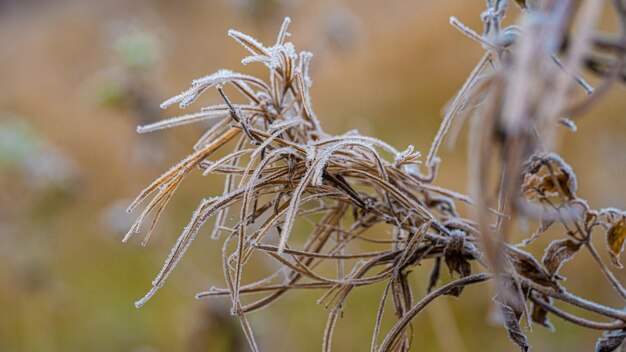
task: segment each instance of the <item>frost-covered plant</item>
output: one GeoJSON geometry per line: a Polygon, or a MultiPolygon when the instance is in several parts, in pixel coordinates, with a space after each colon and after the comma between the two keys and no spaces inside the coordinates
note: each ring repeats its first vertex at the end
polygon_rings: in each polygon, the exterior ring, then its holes
{"type": "Polygon", "coordinates": [[[584,327],[608,332],[597,343],[597,351],[612,351],[626,338],[626,312],[570,294],[560,281],[559,268],[580,251],[587,250],[619,295],[626,300],[626,290],[601,258],[591,240],[594,229],[604,231],[614,265],[621,267],[619,257],[626,234],[626,213],[615,209],[592,210],[578,195],[575,173],[560,157],[552,152],[556,126],[576,127],[572,121],[615,82],[623,79],[626,48],[626,9],[621,1],[611,3],[623,26],[619,38],[610,40],[593,32],[603,2],[597,1],[517,1],[523,12],[519,25],[500,28],[509,2],[492,0],[483,14],[484,30],[480,35],[453,18],[450,23],[483,46],[486,52],[451,104],[423,166],[412,145],[401,151],[384,142],[353,131],[340,135],[325,133],[311,106],[309,91],[312,83],[307,70],[312,56],[309,52],[296,52],[292,43],[286,42],[289,19],[285,19],[274,45],[268,47],[249,36],[232,30],[228,34],[251,53],[242,63],[263,63],[270,73],[267,80],[226,70],[193,81],[191,88],[161,104],[164,109],[176,103],[183,109],[209,90],[215,88],[225,103],[202,108],[199,112],[137,128],[141,133],[212,119],[214,125],[200,138],[191,154],[148,186],[129,207],[131,211],[143,202],[148,202],[125,241],[153,214],[144,242],[148,240],[158,218],[184,178],[196,168],[207,174],[226,175],[223,194],[203,200],[178,239],[150,291],[135,304],[140,307],[159,290],[205,223],[215,216],[212,238],[223,239],[223,270],[227,288],[212,288],[196,297],[229,296],[233,314],[239,317],[252,351],[259,350],[246,315],[269,305],[290,290],[301,289],[326,289],[319,302],[330,309],[322,345],[325,352],[331,349],[333,331],[349,294],[359,286],[386,282],[375,321],[371,351],[408,351],[411,343],[411,321],[434,299],[444,295],[460,296],[464,287],[495,279],[496,300],[511,338],[524,352],[530,348],[520,321],[551,327],[548,316],[555,316],[584,327]],[[470,155],[470,196],[434,185],[438,163],[437,151],[452,123],[469,114],[472,120],[470,155]],[[412,267],[427,261],[434,263],[427,294],[417,301],[407,275],[412,267]],[[564,236],[550,243],[541,262],[523,248],[549,228],[560,225],[564,236]],[[279,269],[259,281],[245,282],[243,273],[258,258],[269,258],[279,263],[279,269]],[[530,238],[518,246],[509,242],[518,218],[536,219],[540,225],[530,238]],[[556,301],[597,314],[612,321],[592,321],[553,305],[556,301]],[[576,72],[585,65],[604,79],[595,91],[576,72]],[[392,304],[398,321],[380,338],[385,305],[392,304]],[[234,104],[222,88],[228,85],[240,93],[246,103],[234,104]],[[456,278],[442,285],[439,280],[442,262],[456,278]],[[473,218],[463,217],[456,209],[461,202],[473,210],[473,218]],[[590,96],[581,101],[574,100],[576,83],[590,96]],[[227,147],[229,154],[212,161],[209,156],[227,147]],[[599,56],[596,50],[607,51],[609,55],[599,56]],[[331,276],[328,266],[338,268],[331,276]],[[313,230],[303,231],[307,223],[313,230]]]}

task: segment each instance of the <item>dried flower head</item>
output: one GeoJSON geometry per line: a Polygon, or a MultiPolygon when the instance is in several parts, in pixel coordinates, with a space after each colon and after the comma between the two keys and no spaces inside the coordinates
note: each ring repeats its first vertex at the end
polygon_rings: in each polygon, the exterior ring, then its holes
{"type": "MultiPolygon", "coordinates": [[[[226,286],[199,293],[196,297],[229,296],[233,314],[239,317],[251,349],[259,350],[246,315],[270,304],[292,289],[326,289],[319,303],[330,309],[322,349],[331,350],[333,331],[349,295],[359,286],[385,282],[371,344],[371,351],[408,351],[412,342],[410,323],[433,299],[446,295],[461,296],[464,287],[495,278],[497,286],[495,301],[500,309],[511,340],[526,352],[530,347],[520,323],[522,319],[551,328],[550,314],[584,327],[609,331],[598,343],[598,351],[621,344],[626,335],[617,333],[626,327],[626,313],[570,294],[560,283],[559,269],[581,251],[587,249],[618,294],[626,300],[626,291],[602,260],[591,242],[593,229],[603,227],[615,265],[626,237],[623,213],[616,210],[594,211],[577,194],[575,173],[558,155],[547,152],[564,111],[579,112],[586,103],[572,105],[572,84],[578,84],[591,94],[590,86],[575,73],[590,60],[587,53],[597,42],[590,34],[598,12],[598,1],[584,1],[580,8],[554,1],[516,2],[525,10],[520,25],[500,28],[509,2],[493,0],[483,14],[484,32],[480,35],[453,18],[450,23],[484,47],[486,52],[448,109],[423,167],[412,145],[400,152],[386,142],[354,132],[334,136],[324,131],[311,106],[308,69],[312,53],[295,51],[293,43],[287,42],[289,18],[285,19],[274,44],[268,47],[248,35],[232,30],[227,33],[251,53],[241,63],[262,63],[270,72],[266,80],[224,69],[194,81],[189,89],[161,104],[164,109],[176,103],[183,109],[191,105],[204,93],[214,88],[224,103],[203,108],[199,111],[137,128],[142,133],[211,119],[213,124],[194,146],[195,151],[148,186],[130,206],[129,212],[142,203],[148,203],[124,240],[128,240],[152,214],[144,242],[148,239],[159,217],[185,176],[199,168],[205,174],[226,175],[223,194],[203,200],[178,239],[150,291],[135,305],[142,306],[161,288],[204,224],[215,217],[212,239],[223,239],[222,263],[226,286]],[[469,180],[473,198],[433,184],[439,160],[436,152],[453,122],[471,112],[473,123],[469,180]],[[540,225],[525,245],[556,224],[562,225],[564,237],[549,244],[541,261],[509,241],[516,218],[533,217],[540,225]],[[428,280],[428,293],[416,302],[408,273],[412,267],[431,260],[434,268],[428,280]],[[279,262],[279,269],[261,280],[244,282],[244,273],[256,257],[279,262]],[[614,320],[608,323],[588,320],[553,306],[557,300],[614,320]],[[389,300],[398,320],[380,340],[383,311],[389,300]],[[466,219],[455,210],[460,202],[474,208],[475,218],[466,219]],[[442,259],[454,280],[439,285],[442,259]],[[238,92],[246,103],[234,103],[224,91],[227,86],[238,92]],[[229,154],[216,160],[210,158],[215,152],[228,147],[229,154]],[[311,224],[311,231],[293,230],[299,222],[311,224]],[[489,173],[495,163],[500,174],[494,183],[489,173]],[[577,17],[577,33],[569,33],[570,21],[577,17]],[[368,231],[376,226],[389,228],[388,234],[368,231]],[[327,266],[337,266],[336,275],[328,276],[327,266]],[[481,272],[472,274],[472,261],[481,272]]],[[[621,51],[604,77],[607,85],[619,78],[626,51],[621,51]]],[[[623,4],[614,1],[614,8],[626,24],[623,4]]],[[[597,99],[598,90],[587,99],[597,99]]]]}

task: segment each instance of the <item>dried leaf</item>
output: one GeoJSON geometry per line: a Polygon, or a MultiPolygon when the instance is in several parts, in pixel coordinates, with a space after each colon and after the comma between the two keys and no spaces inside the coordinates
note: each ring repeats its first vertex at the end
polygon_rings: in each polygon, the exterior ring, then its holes
{"type": "Polygon", "coordinates": [[[534,174],[526,173],[524,176],[524,180],[522,184],[522,193],[527,200],[536,200],[538,195],[536,189],[541,182],[541,178],[534,174]]]}
{"type": "Polygon", "coordinates": [[[551,330],[552,331],[554,331],[554,327],[548,318],[548,311],[541,307],[541,306],[534,304],[532,304],[532,311],[531,318],[533,322],[545,327],[551,330]]]}
{"type": "Polygon", "coordinates": [[[519,280],[512,278],[502,280],[502,283],[498,291],[498,295],[493,300],[501,305],[509,307],[514,313],[517,320],[519,321],[521,317],[528,313],[525,303],[529,293],[520,284],[519,280]]]}
{"type": "Polygon", "coordinates": [[[619,256],[623,249],[624,240],[626,239],[626,218],[621,218],[620,220],[612,224],[607,233],[606,241],[610,251],[612,261],[615,266],[622,268],[622,265],[619,261],[619,256]]]}
{"type": "Polygon", "coordinates": [[[516,272],[522,276],[540,285],[558,288],[558,285],[553,281],[552,277],[531,254],[513,247],[509,247],[507,253],[516,272]]]}
{"type": "MultiPolygon", "coordinates": [[[[553,331],[554,331],[554,327],[548,318],[548,311],[544,309],[544,308],[537,304],[533,303],[532,308],[531,318],[533,322],[545,327],[553,331]]],[[[541,298],[545,303],[550,304],[551,300],[550,297],[543,295],[541,298]]]]}
{"type": "Polygon", "coordinates": [[[435,259],[435,262],[431,271],[429,278],[429,282],[427,290],[429,293],[435,287],[439,279],[441,270],[441,258],[439,257],[435,259]]]}
{"type": "Polygon", "coordinates": [[[576,183],[572,181],[571,175],[567,172],[562,171],[564,170],[560,170],[553,175],[549,174],[542,177],[541,181],[537,187],[547,195],[551,195],[556,196],[562,191],[564,195],[571,199],[574,198],[575,193],[576,189],[576,183]]]}
{"type": "Polygon", "coordinates": [[[546,248],[544,256],[542,260],[544,266],[549,273],[554,277],[562,265],[567,261],[569,261],[580,249],[583,243],[570,239],[566,239],[562,240],[555,240],[546,248]]]}
{"type": "Polygon", "coordinates": [[[505,326],[508,332],[510,340],[519,346],[521,351],[525,352],[529,351],[530,347],[529,343],[520,326],[519,321],[513,309],[506,305],[500,303],[501,310],[503,317],[505,326]]]}
{"type": "Polygon", "coordinates": [[[533,155],[526,164],[526,169],[524,173],[524,182],[522,186],[523,194],[530,199],[536,199],[538,195],[549,196],[557,196],[561,194],[571,200],[575,198],[575,194],[577,190],[577,182],[575,174],[569,165],[559,156],[553,153],[548,154],[543,154],[533,155]]]}
{"type": "Polygon", "coordinates": [[[626,337],[626,331],[622,330],[614,330],[606,333],[601,337],[597,341],[595,348],[595,352],[615,352],[623,343],[626,337]]]}
{"type": "MultiPolygon", "coordinates": [[[[471,266],[467,258],[465,258],[463,251],[465,244],[464,233],[460,231],[454,231],[451,233],[452,239],[446,246],[444,250],[444,256],[445,262],[451,275],[455,272],[459,274],[462,278],[471,275],[471,266]]],[[[462,293],[463,287],[457,287],[450,290],[447,294],[457,297],[462,293]]]]}

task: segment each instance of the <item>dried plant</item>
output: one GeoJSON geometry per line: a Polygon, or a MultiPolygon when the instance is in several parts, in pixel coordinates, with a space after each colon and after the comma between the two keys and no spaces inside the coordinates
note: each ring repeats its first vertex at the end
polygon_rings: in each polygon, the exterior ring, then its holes
{"type": "Polygon", "coordinates": [[[339,136],[325,133],[310,104],[308,67],[313,54],[295,51],[293,43],[287,42],[289,19],[285,19],[274,45],[268,47],[249,36],[233,30],[228,34],[251,53],[242,63],[262,63],[270,71],[268,80],[226,70],[195,80],[189,89],[161,104],[164,109],[176,103],[183,109],[214,87],[225,103],[207,107],[198,112],[137,128],[141,133],[212,119],[213,125],[196,144],[191,154],[148,186],[129,207],[130,212],[144,201],[148,203],[124,240],[140,230],[140,225],[153,215],[145,235],[145,244],[163,210],[183,180],[193,169],[226,176],[223,195],[203,200],[178,239],[149,293],[135,304],[141,307],[164,283],[204,224],[214,216],[213,239],[223,238],[223,270],[227,288],[212,288],[196,297],[229,296],[233,314],[239,317],[251,350],[259,350],[246,314],[267,306],[292,289],[326,289],[319,302],[330,309],[322,346],[325,352],[331,349],[333,331],[348,297],[355,287],[385,282],[371,343],[371,351],[408,351],[411,344],[411,321],[433,300],[444,295],[460,296],[465,286],[495,280],[495,300],[512,341],[524,352],[530,349],[521,321],[550,327],[549,315],[581,326],[606,332],[597,342],[596,351],[613,351],[626,339],[626,312],[578,297],[563,287],[558,269],[579,252],[588,251],[616,292],[626,301],[626,290],[592,244],[592,234],[596,229],[605,235],[613,266],[621,267],[619,259],[626,233],[626,213],[616,209],[593,210],[577,194],[576,175],[553,150],[557,126],[575,128],[573,120],[605,94],[612,84],[626,79],[624,68],[626,49],[626,5],[616,0],[611,5],[620,20],[621,31],[615,39],[594,33],[603,2],[597,0],[575,1],[516,1],[523,12],[519,24],[504,28],[500,25],[509,7],[508,1],[490,0],[482,17],[485,26],[481,35],[452,18],[450,23],[483,47],[486,52],[450,105],[423,166],[412,145],[401,151],[384,142],[352,131],[339,136]],[[464,115],[471,118],[469,196],[433,184],[440,161],[436,154],[451,125],[462,123],[464,115]],[[426,295],[417,300],[407,275],[412,267],[428,261],[434,263],[426,295]],[[547,247],[541,261],[523,249],[550,227],[561,227],[562,236],[547,247]],[[280,269],[260,280],[245,282],[246,268],[261,257],[277,261],[280,269]],[[538,229],[522,244],[511,243],[518,219],[536,219],[538,229]],[[387,333],[381,331],[384,307],[391,304],[398,320],[387,333]],[[585,66],[602,79],[595,90],[577,74],[585,66]],[[245,97],[246,103],[236,104],[224,92],[227,85],[245,97]],[[457,279],[441,285],[439,279],[442,262],[457,279]],[[581,310],[598,314],[606,321],[589,320],[577,314],[581,310]],[[473,211],[472,218],[463,217],[456,209],[461,202],[473,211]],[[214,161],[208,158],[226,147],[227,155],[214,161]],[[555,306],[555,302],[578,308],[574,313],[555,306]],[[580,86],[588,96],[579,101],[580,86]],[[303,233],[307,223],[313,230],[303,233]]]}

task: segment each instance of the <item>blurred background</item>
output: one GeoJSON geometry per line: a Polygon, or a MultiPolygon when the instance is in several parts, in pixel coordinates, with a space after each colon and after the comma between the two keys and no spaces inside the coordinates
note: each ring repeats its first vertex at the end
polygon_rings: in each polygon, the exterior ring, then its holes
{"type": "MultiPolygon", "coordinates": [[[[180,113],[160,110],[157,104],[187,87],[191,80],[223,68],[251,73],[263,72],[254,67],[241,67],[239,61],[247,53],[225,35],[233,27],[270,44],[284,16],[292,16],[291,39],[299,50],[312,51],[313,104],[327,132],[340,133],[353,129],[385,140],[402,150],[410,143],[425,154],[441,119],[441,109],[457,90],[482,54],[482,49],[447,25],[451,14],[480,31],[484,1],[349,0],[341,1],[267,0],[107,0],[0,0],[0,351],[118,351],[141,352],[174,351],[247,351],[237,320],[229,315],[229,300],[195,300],[193,295],[214,285],[223,286],[218,243],[200,235],[167,284],[147,305],[137,311],[132,303],[143,295],[200,198],[221,193],[221,178],[189,177],[168,207],[149,245],[143,248],[136,238],[125,245],[120,240],[137,214],[126,214],[125,207],[143,187],[191,151],[194,141],[203,133],[201,124],[141,136],[135,133],[136,126],[180,113]]],[[[560,151],[578,174],[580,194],[595,208],[612,206],[626,209],[626,118],[626,89],[617,86],[606,100],[578,122],[579,133],[564,132],[560,151]]],[[[415,351],[515,351],[504,330],[490,318],[490,287],[468,287],[460,300],[446,299],[434,302],[414,323],[415,351]]],[[[319,351],[328,311],[315,304],[321,292],[292,292],[270,308],[249,316],[263,351],[319,351]]],[[[333,341],[336,351],[368,350],[382,285],[355,290],[333,341]]],[[[583,330],[553,318],[557,334],[536,325],[528,336],[537,351],[592,350],[599,332],[583,330]]],[[[566,282],[571,291],[621,309],[620,302],[584,253],[565,268],[564,274],[576,272],[578,277],[566,282]]],[[[438,184],[465,192],[466,151],[464,129],[455,148],[444,152],[438,184]]],[[[415,269],[416,293],[423,294],[429,267],[415,269]]],[[[615,28],[614,20],[606,15],[602,24],[608,30],[615,28]]],[[[520,14],[513,8],[509,20],[520,14]]],[[[204,102],[218,102],[214,95],[204,102]]],[[[623,271],[616,274],[626,281],[623,271]]]]}

